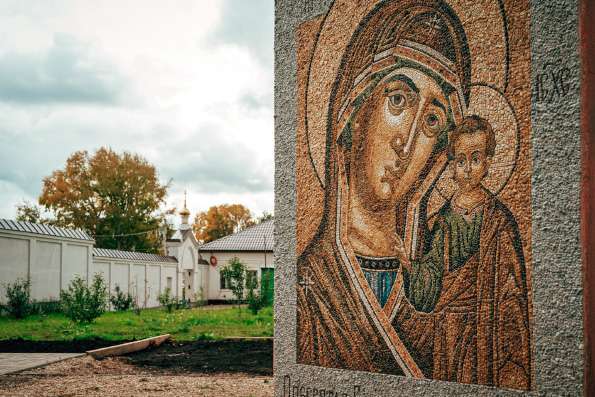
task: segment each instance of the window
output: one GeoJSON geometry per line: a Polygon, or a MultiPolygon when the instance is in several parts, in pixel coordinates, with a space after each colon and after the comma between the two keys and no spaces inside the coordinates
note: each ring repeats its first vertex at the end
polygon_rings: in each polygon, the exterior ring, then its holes
{"type": "Polygon", "coordinates": [[[169,290],[172,291],[173,283],[173,278],[171,277],[167,277],[166,281],[166,285],[169,290]]]}
{"type": "Polygon", "coordinates": [[[248,289],[252,285],[256,288],[258,284],[257,279],[257,271],[255,270],[247,270],[246,273],[246,286],[248,289]]]}
{"type": "Polygon", "coordinates": [[[230,279],[223,276],[223,274],[220,274],[220,289],[231,289],[231,281],[230,279]]]}

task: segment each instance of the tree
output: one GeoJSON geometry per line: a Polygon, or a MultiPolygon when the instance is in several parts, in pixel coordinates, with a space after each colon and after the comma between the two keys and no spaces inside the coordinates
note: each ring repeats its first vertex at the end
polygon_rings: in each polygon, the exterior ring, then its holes
{"type": "Polygon", "coordinates": [[[23,201],[22,203],[17,205],[16,217],[15,219],[22,222],[41,223],[47,223],[48,220],[42,219],[41,213],[41,209],[36,205],[27,201],[23,201]]]}
{"type": "Polygon", "coordinates": [[[238,307],[244,296],[244,283],[246,272],[246,267],[237,257],[233,257],[233,258],[229,260],[228,264],[222,267],[220,271],[222,276],[223,277],[229,280],[231,290],[236,299],[238,307]]]}
{"type": "Polygon", "coordinates": [[[212,206],[206,212],[204,211],[197,214],[194,221],[193,227],[197,240],[203,243],[209,242],[231,234],[235,233],[255,224],[249,209],[240,204],[224,204],[217,206],[212,206]]]}
{"type": "Polygon", "coordinates": [[[159,181],[155,167],[140,156],[126,152],[119,154],[108,148],[101,148],[91,155],[86,151],[75,152],[67,160],[64,169],[55,171],[43,180],[43,189],[38,201],[54,216],[53,223],[59,226],[84,229],[94,237],[98,247],[141,251],[146,252],[158,252],[161,247],[159,228],[165,223],[165,213],[158,212],[165,199],[169,183],[163,186],[159,181]]]}
{"type": "Polygon", "coordinates": [[[259,224],[272,219],[274,218],[274,215],[266,211],[263,211],[261,216],[257,217],[256,222],[258,224],[259,224]]]}

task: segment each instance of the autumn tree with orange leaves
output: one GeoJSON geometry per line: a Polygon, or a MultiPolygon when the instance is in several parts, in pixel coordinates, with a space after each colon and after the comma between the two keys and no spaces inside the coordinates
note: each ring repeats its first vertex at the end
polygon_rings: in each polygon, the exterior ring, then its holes
{"type": "Polygon", "coordinates": [[[193,227],[197,240],[202,243],[206,243],[237,232],[255,224],[256,223],[248,209],[240,204],[222,204],[224,205],[212,206],[206,211],[198,213],[195,217],[193,227]]]}
{"type": "Polygon", "coordinates": [[[169,184],[160,184],[155,167],[140,156],[126,152],[119,154],[108,148],[101,148],[91,155],[86,151],[75,152],[67,160],[64,169],[54,171],[50,176],[44,178],[42,191],[38,202],[53,215],[52,223],[60,226],[83,229],[96,239],[96,247],[139,251],[142,252],[159,252],[161,245],[159,230],[165,222],[166,212],[159,212],[165,201],[169,184]]]}

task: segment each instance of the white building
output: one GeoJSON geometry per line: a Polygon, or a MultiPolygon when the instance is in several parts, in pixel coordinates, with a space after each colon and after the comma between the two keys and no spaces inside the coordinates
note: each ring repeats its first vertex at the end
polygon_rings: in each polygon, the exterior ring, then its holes
{"type": "Polygon", "coordinates": [[[198,251],[199,244],[192,230],[189,220],[190,213],[186,207],[186,201],[184,207],[180,213],[181,217],[181,223],[180,227],[166,243],[167,254],[172,257],[176,258],[178,265],[177,282],[175,290],[173,288],[171,293],[180,298],[184,298],[193,301],[198,299],[202,300],[207,299],[208,284],[207,284],[209,268],[204,263],[200,263],[198,251]]]}
{"type": "Polygon", "coordinates": [[[270,288],[267,292],[272,299],[272,292],[274,275],[273,246],[274,223],[272,219],[229,236],[210,242],[199,247],[200,258],[210,267],[208,273],[208,301],[217,301],[234,299],[231,290],[227,288],[228,282],[221,277],[220,271],[221,267],[227,264],[232,258],[237,257],[247,268],[248,273],[247,278],[256,277],[260,286],[263,275],[271,280],[270,288]]]}
{"type": "Polygon", "coordinates": [[[5,302],[5,285],[20,279],[30,279],[32,299],[39,301],[50,301],[59,299],[60,290],[65,289],[76,274],[90,281],[95,273],[101,273],[112,294],[116,287],[135,296],[142,307],[154,307],[159,305],[157,298],[167,287],[178,299],[219,301],[235,299],[230,290],[226,288],[226,281],[221,279],[219,269],[236,255],[248,268],[249,277],[257,277],[259,282],[263,274],[272,278],[273,221],[267,221],[230,236],[200,246],[188,222],[190,214],[185,204],[181,214],[181,226],[166,243],[167,256],[126,251],[94,248],[94,240],[83,231],[31,223],[0,219],[0,303],[5,302]]]}

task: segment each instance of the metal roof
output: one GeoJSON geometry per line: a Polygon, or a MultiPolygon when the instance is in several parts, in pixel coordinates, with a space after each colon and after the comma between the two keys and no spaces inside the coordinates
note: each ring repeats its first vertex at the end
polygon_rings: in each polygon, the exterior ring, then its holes
{"type": "Polygon", "coordinates": [[[97,248],[93,248],[93,256],[97,257],[113,259],[120,259],[136,261],[151,262],[166,262],[177,263],[177,259],[173,257],[139,252],[127,251],[109,249],[97,248]]]}
{"type": "Polygon", "coordinates": [[[272,219],[251,227],[239,232],[202,245],[199,248],[200,251],[273,251],[274,239],[274,222],[272,219]]]}
{"type": "Polygon", "coordinates": [[[0,230],[29,233],[40,235],[88,241],[95,241],[86,232],[79,229],[74,229],[58,227],[50,225],[27,222],[9,220],[7,219],[0,219],[0,230]]]}

